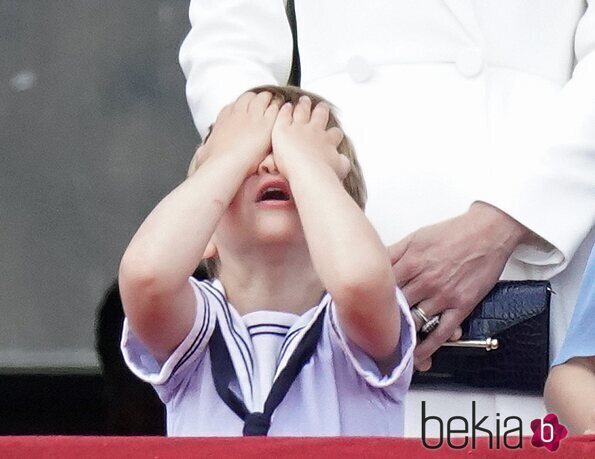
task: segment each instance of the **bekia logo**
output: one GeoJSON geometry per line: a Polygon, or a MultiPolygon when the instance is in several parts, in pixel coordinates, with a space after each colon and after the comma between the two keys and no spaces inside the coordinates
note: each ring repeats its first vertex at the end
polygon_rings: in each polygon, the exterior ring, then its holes
{"type": "MultiPolygon", "coordinates": [[[[437,449],[442,447],[446,441],[446,445],[453,449],[462,449],[470,446],[474,450],[477,446],[477,439],[485,436],[488,449],[519,449],[523,447],[523,427],[521,418],[517,416],[510,416],[502,418],[498,412],[493,420],[487,415],[482,416],[477,413],[475,400],[471,405],[471,416],[468,418],[464,416],[452,416],[445,421],[438,416],[428,414],[425,401],[422,401],[421,408],[422,420],[421,439],[424,446],[429,449],[437,449]],[[427,439],[427,427],[431,423],[438,428],[438,438],[427,439]],[[495,431],[487,426],[491,423],[495,426],[495,431]]],[[[535,447],[544,447],[553,452],[559,448],[560,441],[567,436],[567,428],[560,424],[555,414],[548,414],[542,419],[534,419],[530,425],[534,433],[530,443],[535,447]]]]}
{"type": "Polygon", "coordinates": [[[445,439],[448,446],[453,449],[464,449],[471,443],[471,448],[475,449],[477,440],[481,436],[487,437],[489,449],[499,449],[503,447],[509,449],[521,449],[523,444],[522,421],[518,416],[511,416],[501,419],[500,413],[496,413],[495,422],[495,433],[488,427],[490,415],[481,416],[477,413],[475,400],[471,405],[471,423],[465,416],[453,416],[444,421],[438,416],[426,416],[426,402],[422,400],[422,442],[425,447],[431,449],[439,449],[443,444],[445,439]],[[428,441],[426,434],[426,424],[433,421],[438,423],[439,435],[437,440],[428,441]]]}
{"type": "Polygon", "coordinates": [[[559,423],[557,416],[552,413],[547,415],[542,419],[534,419],[530,425],[533,432],[531,443],[534,447],[544,447],[553,452],[559,448],[560,441],[567,436],[568,432],[565,426],[559,423]]]}

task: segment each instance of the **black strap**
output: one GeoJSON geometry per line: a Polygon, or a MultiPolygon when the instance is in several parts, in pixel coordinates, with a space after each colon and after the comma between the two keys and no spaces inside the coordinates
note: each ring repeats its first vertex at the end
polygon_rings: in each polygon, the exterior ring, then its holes
{"type": "Polygon", "coordinates": [[[285,367],[275,381],[264,405],[264,412],[250,413],[243,402],[230,388],[231,379],[236,377],[231,358],[218,324],[217,323],[209,344],[213,380],[217,393],[230,409],[244,421],[243,436],[266,436],[270,427],[271,418],[275,410],[282,401],[305,364],[309,361],[315,350],[322,332],[324,312],[321,312],[310,329],[306,333],[289,359],[285,367]]]}
{"type": "Polygon", "coordinates": [[[298,40],[297,23],[295,9],[294,0],[287,0],[286,10],[288,19],[292,33],[293,46],[292,65],[290,74],[288,84],[299,87],[301,83],[301,69],[298,45],[298,40]]]}

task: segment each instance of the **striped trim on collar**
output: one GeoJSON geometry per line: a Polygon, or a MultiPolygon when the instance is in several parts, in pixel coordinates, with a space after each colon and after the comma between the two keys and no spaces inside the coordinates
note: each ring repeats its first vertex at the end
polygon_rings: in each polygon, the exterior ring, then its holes
{"type": "Polygon", "coordinates": [[[171,373],[172,377],[177,371],[196,351],[203,342],[205,336],[208,330],[211,316],[211,309],[208,305],[208,301],[204,292],[199,287],[198,289],[203,299],[204,303],[204,315],[203,322],[201,326],[200,330],[189,349],[187,350],[174,367],[171,373]]]}
{"type": "Polygon", "coordinates": [[[325,314],[331,302],[331,297],[327,292],[323,297],[320,303],[317,307],[311,309],[305,313],[295,325],[297,328],[290,331],[286,337],[279,354],[274,380],[276,380],[287,364],[289,359],[307,332],[313,325],[316,320],[321,314],[325,314]]]}
{"type": "MultiPolygon", "coordinates": [[[[219,314],[217,314],[222,332],[228,347],[238,376],[244,371],[248,379],[250,400],[251,400],[253,391],[254,367],[253,352],[249,336],[245,337],[242,334],[236,327],[233,320],[231,308],[224,294],[219,290],[215,284],[205,280],[203,284],[213,296],[219,306],[219,314]],[[238,353],[241,359],[241,365],[238,357],[238,353]],[[238,351],[233,353],[234,348],[238,351]]],[[[246,402],[247,391],[242,390],[246,402]]]]}
{"type": "MultiPolygon", "coordinates": [[[[229,351],[238,380],[245,404],[248,410],[252,411],[255,375],[254,361],[251,337],[251,331],[246,327],[239,314],[228,302],[224,293],[224,289],[219,280],[201,282],[205,289],[215,301],[210,303],[217,308],[217,319],[223,336],[229,351]]],[[[319,316],[325,312],[331,302],[331,296],[326,292],[321,298],[320,303],[303,314],[292,327],[288,330],[278,355],[275,376],[275,380],[279,377],[300,342],[319,316]]]]}

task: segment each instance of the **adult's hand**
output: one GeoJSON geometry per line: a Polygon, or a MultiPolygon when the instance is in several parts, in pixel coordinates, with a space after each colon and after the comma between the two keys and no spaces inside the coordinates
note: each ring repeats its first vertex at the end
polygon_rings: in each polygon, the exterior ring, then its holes
{"type": "MultiPolygon", "coordinates": [[[[460,324],[493,287],[498,280],[508,259],[516,246],[529,238],[533,234],[525,227],[495,207],[482,202],[475,202],[466,213],[446,221],[419,229],[401,241],[388,248],[397,284],[402,290],[410,305],[419,307],[428,317],[441,314],[439,326],[419,343],[415,352],[415,365],[418,370],[427,371],[431,365],[431,356],[445,341],[460,338],[460,324]]],[[[422,324],[416,319],[418,329],[422,324]]]]}

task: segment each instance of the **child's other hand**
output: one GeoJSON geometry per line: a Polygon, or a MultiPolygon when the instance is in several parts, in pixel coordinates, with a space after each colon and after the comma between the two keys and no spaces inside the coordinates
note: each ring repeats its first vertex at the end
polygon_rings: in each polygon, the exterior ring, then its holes
{"type": "Polygon", "coordinates": [[[214,155],[234,155],[240,160],[245,160],[249,169],[248,173],[254,172],[260,163],[271,150],[271,137],[272,129],[279,111],[279,102],[272,101],[272,94],[268,92],[262,92],[258,94],[248,92],[241,95],[235,102],[224,107],[218,116],[211,133],[201,150],[202,162],[208,157],[214,155]]]}
{"type": "Polygon", "coordinates": [[[313,110],[311,100],[306,96],[302,96],[295,108],[289,103],[284,104],[279,111],[272,133],[273,156],[277,167],[284,176],[288,178],[288,169],[308,158],[317,161],[322,161],[329,165],[342,181],[349,172],[351,167],[349,159],[345,156],[338,153],[337,148],[343,138],[343,132],[338,127],[326,128],[329,119],[330,107],[324,102],[319,103],[313,110]]]}

